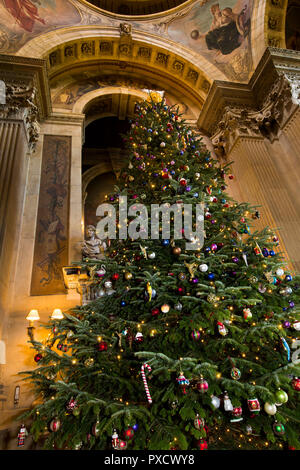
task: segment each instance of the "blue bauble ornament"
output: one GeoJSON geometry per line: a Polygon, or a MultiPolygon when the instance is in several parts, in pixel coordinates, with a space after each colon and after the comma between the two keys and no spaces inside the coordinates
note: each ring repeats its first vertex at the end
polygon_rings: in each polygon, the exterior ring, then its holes
{"type": "Polygon", "coordinates": [[[214,280],[215,278],[215,274],[213,273],[209,273],[208,276],[209,281],[210,280],[214,280]]]}
{"type": "Polygon", "coordinates": [[[290,275],[286,275],[285,278],[285,280],[289,282],[290,281],[292,280],[292,276],[290,275]]]}
{"type": "Polygon", "coordinates": [[[132,428],[135,432],[136,430],[137,432],[138,426],[137,422],[136,424],[132,426],[132,428]]]}
{"type": "Polygon", "coordinates": [[[207,253],[211,251],[211,248],[210,247],[206,247],[204,251],[207,253]]]}
{"type": "Polygon", "coordinates": [[[168,246],[170,244],[170,240],[166,239],[162,240],[162,245],[164,246],[168,246]]]}
{"type": "Polygon", "coordinates": [[[180,155],[183,155],[184,153],[184,151],[182,149],[180,152],[180,155]]]}
{"type": "Polygon", "coordinates": [[[269,252],[265,247],[262,251],[262,253],[264,257],[268,257],[269,256],[269,252]]]}
{"type": "Polygon", "coordinates": [[[199,193],[195,193],[194,192],[193,197],[198,198],[199,197],[199,193]]]}
{"type": "Polygon", "coordinates": [[[274,250],[270,250],[269,253],[270,256],[275,256],[276,252],[275,254],[274,250]]]}
{"type": "Polygon", "coordinates": [[[121,301],[121,306],[124,307],[126,306],[126,302],[124,301],[125,300],[121,301]]]}

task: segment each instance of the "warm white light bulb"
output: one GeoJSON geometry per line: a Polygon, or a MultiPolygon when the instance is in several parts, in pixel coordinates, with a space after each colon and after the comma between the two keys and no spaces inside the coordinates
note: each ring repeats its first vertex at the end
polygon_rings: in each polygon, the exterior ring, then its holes
{"type": "Polygon", "coordinates": [[[29,313],[26,318],[26,320],[31,321],[36,321],[40,320],[40,319],[39,315],[38,310],[34,309],[32,309],[29,313]]]}
{"type": "Polygon", "coordinates": [[[52,314],[51,317],[52,320],[60,320],[64,318],[62,311],[59,309],[54,309],[52,314]]]}

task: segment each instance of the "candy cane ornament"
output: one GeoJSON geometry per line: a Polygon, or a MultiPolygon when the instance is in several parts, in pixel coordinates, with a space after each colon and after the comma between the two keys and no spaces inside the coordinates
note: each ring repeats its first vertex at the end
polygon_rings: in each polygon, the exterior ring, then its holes
{"type": "Polygon", "coordinates": [[[150,373],[152,369],[151,368],[147,363],[146,363],[142,365],[141,370],[142,377],[146,394],[148,401],[151,405],[152,401],[152,399],[150,394],[149,389],[146,378],[145,372],[145,368],[147,368],[150,373]]]}

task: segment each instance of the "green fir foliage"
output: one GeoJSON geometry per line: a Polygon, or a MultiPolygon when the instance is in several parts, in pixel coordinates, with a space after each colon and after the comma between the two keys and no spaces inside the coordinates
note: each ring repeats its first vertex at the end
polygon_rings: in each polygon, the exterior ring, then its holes
{"type": "MultiPolygon", "coordinates": [[[[298,318],[296,306],[300,297],[299,277],[288,272],[287,263],[279,253],[278,238],[268,227],[258,231],[260,224],[257,208],[234,202],[225,191],[229,169],[213,159],[200,139],[179,115],[177,108],[152,100],[139,105],[126,140],[130,164],[122,172],[114,192],[109,199],[118,212],[118,196],[127,195],[129,204],[143,203],[150,212],[151,204],[175,203],[180,201],[186,204],[205,203],[205,233],[204,246],[196,250],[186,250],[186,239],[174,240],[173,223],[168,241],[146,239],[134,240],[112,240],[104,260],[85,259],[81,264],[94,289],[98,289],[99,299],[65,313],[63,320],[51,322],[44,326],[49,329],[49,337],[45,343],[32,342],[37,364],[35,369],[25,372],[25,379],[32,383],[39,403],[22,417],[31,420],[31,432],[35,439],[43,438],[47,449],[103,449],[118,448],[158,450],[194,450],[207,445],[209,449],[276,449],[293,447],[299,449],[300,414],[298,403],[300,367],[292,356],[299,332],[294,326],[298,318]],[[268,415],[264,409],[265,403],[278,404],[276,393],[280,389],[288,394],[288,402],[277,405],[276,416],[268,415]],[[145,369],[152,402],[148,403],[140,369],[145,362],[152,368],[151,372],[145,369]],[[273,426],[276,421],[284,426],[285,434],[275,435],[273,426]],[[256,399],[260,405],[260,411],[250,410],[248,400],[256,399]],[[190,382],[184,386],[179,384],[177,379],[181,374],[190,382]],[[223,409],[230,398],[235,413],[223,409]],[[212,396],[220,398],[220,406],[216,409],[212,402],[212,396]],[[242,407],[241,421],[234,421],[242,407]],[[112,288],[105,287],[106,281],[112,281],[112,288]],[[232,378],[233,368],[240,377],[232,378]],[[112,444],[114,429],[118,436],[112,444]],[[204,420],[197,426],[196,417],[204,420]],[[290,349],[290,360],[285,345],[290,349]],[[104,264],[105,274],[100,274],[104,264]]],[[[136,218],[128,216],[128,225],[136,218]]]]}

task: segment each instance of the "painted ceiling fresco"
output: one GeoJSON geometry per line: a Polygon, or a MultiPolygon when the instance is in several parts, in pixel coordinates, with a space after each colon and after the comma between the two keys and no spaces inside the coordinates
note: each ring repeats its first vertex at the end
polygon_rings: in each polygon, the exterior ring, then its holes
{"type": "MultiPolygon", "coordinates": [[[[195,0],[172,14],[151,18],[144,17],[142,21],[126,19],[132,26],[133,30],[149,32],[176,42],[204,57],[222,72],[231,81],[247,82],[252,70],[251,45],[251,15],[254,0],[195,0]]],[[[113,15],[90,8],[79,0],[0,0],[0,53],[15,53],[28,41],[44,33],[66,27],[94,25],[119,27],[120,20],[113,15]]]]}

